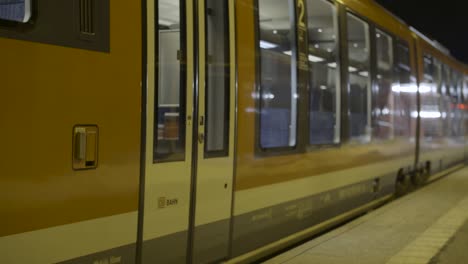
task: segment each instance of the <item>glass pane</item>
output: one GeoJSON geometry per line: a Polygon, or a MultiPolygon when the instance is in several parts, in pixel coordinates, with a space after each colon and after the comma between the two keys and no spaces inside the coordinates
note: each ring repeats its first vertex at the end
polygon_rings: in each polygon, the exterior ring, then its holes
{"type": "Polygon", "coordinates": [[[228,2],[225,0],[206,0],[206,50],[207,69],[206,100],[206,139],[205,152],[216,152],[220,155],[227,155],[228,151],[229,129],[229,47],[228,2]]]}
{"type": "Polygon", "coordinates": [[[337,40],[338,30],[336,12],[335,6],[324,0],[308,0],[307,5],[309,48],[309,60],[310,104],[309,108],[310,114],[310,129],[309,140],[310,144],[336,144],[340,142],[340,91],[338,86],[339,74],[337,67],[338,49],[337,40]]]}
{"type": "Polygon", "coordinates": [[[260,69],[260,103],[261,107],[260,114],[260,144],[262,148],[292,147],[296,145],[297,110],[296,69],[295,65],[296,57],[294,17],[294,0],[259,0],[259,27],[260,69]]]}
{"type": "Polygon", "coordinates": [[[468,76],[466,77],[465,78],[463,90],[463,101],[465,104],[468,103],[468,76]]]}
{"type": "Polygon", "coordinates": [[[393,41],[391,37],[385,33],[377,29],[376,32],[376,48],[377,70],[376,81],[373,93],[373,104],[372,102],[373,109],[372,113],[373,119],[373,139],[382,140],[392,139],[394,136],[394,120],[393,116],[394,110],[394,100],[392,91],[394,66],[393,60],[394,56],[393,49],[393,41]]]}
{"type": "Polygon", "coordinates": [[[185,40],[184,23],[180,19],[183,8],[179,1],[169,0],[159,0],[159,36],[158,71],[158,80],[156,100],[157,106],[155,117],[156,121],[154,140],[154,161],[163,161],[184,160],[185,156],[185,85],[185,40]]]}
{"type": "Polygon", "coordinates": [[[450,90],[451,82],[450,69],[447,65],[443,64],[442,65],[442,82],[440,102],[440,107],[442,115],[442,120],[444,131],[444,137],[449,138],[451,135],[451,109],[450,107],[451,103],[451,99],[449,94],[450,90]]]}
{"type": "Polygon", "coordinates": [[[392,89],[394,93],[395,101],[395,121],[394,128],[395,136],[408,138],[413,135],[412,131],[416,129],[417,107],[416,101],[417,99],[417,91],[418,89],[412,76],[410,58],[409,48],[406,43],[400,42],[397,46],[396,63],[397,79],[397,83],[392,89]]]}
{"type": "Polygon", "coordinates": [[[368,24],[351,14],[347,14],[348,36],[348,52],[349,66],[348,70],[349,76],[349,97],[348,101],[349,105],[349,128],[351,140],[357,141],[363,143],[370,142],[370,136],[370,77],[369,76],[370,66],[369,29],[368,24]]]}
{"type": "Polygon", "coordinates": [[[25,23],[28,22],[31,16],[31,0],[0,0],[0,19],[25,23]]]}
{"type": "Polygon", "coordinates": [[[421,105],[420,115],[421,119],[421,126],[422,134],[426,141],[434,140],[440,138],[442,134],[442,129],[440,119],[441,114],[439,110],[439,96],[437,93],[437,83],[439,78],[436,64],[434,62],[436,61],[429,55],[424,55],[424,78],[420,85],[421,105]]]}
{"type": "Polygon", "coordinates": [[[460,80],[458,71],[454,70],[452,70],[452,86],[450,92],[451,102],[450,107],[452,112],[451,115],[452,120],[451,135],[453,139],[457,139],[460,133],[461,129],[461,114],[462,114],[459,107],[460,99],[460,80]]]}

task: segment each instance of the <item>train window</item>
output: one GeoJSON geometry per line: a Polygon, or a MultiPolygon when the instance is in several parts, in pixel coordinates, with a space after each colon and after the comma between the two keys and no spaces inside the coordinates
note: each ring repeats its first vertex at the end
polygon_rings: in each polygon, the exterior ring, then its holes
{"type": "Polygon", "coordinates": [[[452,113],[451,116],[452,120],[452,124],[451,135],[453,139],[457,139],[460,134],[461,136],[461,129],[462,113],[460,110],[459,106],[461,97],[460,92],[461,88],[460,83],[460,79],[461,81],[460,75],[458,71],[452,69],[452,84],[450,96],[451,96],[451,103],[450,105],[452,113]]]}
{"type": "Polygon", "coordinates": [[[297,51],[295,40],[295,28],[294,21],[295,1],[271,0],[259,0],[258,5],[259,19],[258,23],[259,27],[258,40],[259,49],[260,89],[259,99],[260,103],[260,145],[262,149],[296,147],[297,121],[297,99],[298,101],[296,63],[297,51]]]}
{"type": "Polygon", "coordinates": [[[426,54],[426,55],[423,56],[423,60],[424,78],[425,80],[432,83],[433,81],[433,66],[434,68],[432,56],[426,54]]]}
{"type": "Polygon", "coordinates": [[[184,21],[181,20],[184,8],[184,1],[162,0],[158,1],[159,18],[158,23],[159,35],[159,49],[157,66],[159,71],[156,97],[157,107],[155,110],[155,125],[154,146],[154,162],[185,160],[185,96],[186,85],[185,72],[185,30],[184,21]]]}
{"type": "Polygon", "coordinates": [[[347,16],[347,24],[348,28],[347,37],[349,68],[348,66],[349,86],[349,97],[348,101],[349,107],[349,128],[351,140],[362,143],[366,143],[370,141],[370,84],[370,54],[369,27],[367,23],[353,15],[348,13],[347,16]]]}
{"type": "Polygon", "coordinates": [[[309,117],[310,119],[309,141],[311,145],[326,144],[338,144],[340,140],[340,90],[338,85],[339,81],[339,72],[337,68],[338,49],[337,40],[338,33],[337,14],[335,6],[327,1],[323,0],[307,0],[308,30],[309,69],[310,95],[309,117]]]}
{"type": "Polygon", "coordinates": [[[436,93],[440,95],[442,90],[443,81],[442,74],[442,64],[438,59],[434,57],[433,60],[433,76],[436,88],[436,93]]]}
{"type": "Polygon", "coordinates": [[[463,101],[465,104],[468,103],[468,76],[465,76],[463,91],[463,101]]]}
{"type": "Polygon", "coordinates": [[[227,1],[223,0],[206,0],[207,15],[206,20],[206,55],[207,53],[206,76],[206,137],[205,152],[215,154],[215,156],[226,156],[228,152],[229,128],[229,37],[228,12],[227,1]]]}
{"type": "Polygon", "coordinates": [[[451,80],[450,68],[445,64],[441,63],[441,78],[442,76],[441,82],[440,101],[439,99],[440,105],[442,121],[442,125],[444,130],[444,137],[451,137],[451,109],[450,107],[451,103],[451,99],[449,95],[450,92],[451,80]]]}
{"type": "Polygon", "coordinates": [[[459,99],[459,86],[458,88],[459,82],[459,75],[457,71],[452,69],[451,72],[451,81],[450,94],[453,103],[458,103],[459,99]]]}
{"type": "Polygon", "coordinates": [[[413,111],[417,113],[416,100],[417,86],[413,77],[411,68],[409,47],[407,43],[401,40],[396,44],[396,68],[397,76],[396,80],[397,84],[392,88],[395,100],[394,127],[395,136],[409,138],[413,129],[415,129],[416,123],[411,119],[416,119],[417,115],[413,115],[413,111]]]}
{"type": "Polygon", "coordinates": [[[12,21],[24,23],[28,22],[31,16],[31,0],[0,0],[0,20],[12,21]]]}
{"type": "Polygon", "coordinates": [[[377,68],[375,85],[373,88],[372,104],[373,108],[372,114],[373,128],[373,139],[382,140],[392,139],[394,135],[393,118],[393,114],[394,110],[392,86],[393,84],[394,63],[393,48],[393,40],[391,36],[377,29],[375,35],[377,68]]]}
{"type": "Polygon", "coordinates": [[[419,86],[421,107],[420,111],[422,136],[428,140],[436,139],[442,137],[442,130],[440,122],[439,96],[437,92],[438,90],[438,84],[440,79],[439,74],[439,62],[429,54],[425,54],[423,58],[424,73],[422,81],[419,86]]]}

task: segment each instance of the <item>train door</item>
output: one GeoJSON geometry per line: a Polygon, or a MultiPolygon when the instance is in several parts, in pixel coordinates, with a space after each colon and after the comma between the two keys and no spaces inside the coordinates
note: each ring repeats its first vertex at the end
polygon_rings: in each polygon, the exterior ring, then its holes
{"type": "Polygon", "coordinates": [[[228,254],[230,232],[233,174],[235,110],[235,78],[233,34],[233,0],[204,0],[196,1],[174,0],[149,0],[147,4],[147,52],[146,147],[145,170],[140,229],[141,239],[141,259],[143,263],[202,263],[213,262],[226,258],[228,254]]]}

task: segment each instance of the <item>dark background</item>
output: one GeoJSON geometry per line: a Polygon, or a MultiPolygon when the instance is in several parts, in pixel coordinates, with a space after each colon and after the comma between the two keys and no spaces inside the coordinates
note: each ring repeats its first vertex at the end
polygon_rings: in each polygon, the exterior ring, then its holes
{"type": "Polygon", "coordinates": [[[428,37],[437,41],[450,50],[452,56],[468,64],[468,0],[378,0],[374,0],[383,6],[410,25],[428,37]]]}

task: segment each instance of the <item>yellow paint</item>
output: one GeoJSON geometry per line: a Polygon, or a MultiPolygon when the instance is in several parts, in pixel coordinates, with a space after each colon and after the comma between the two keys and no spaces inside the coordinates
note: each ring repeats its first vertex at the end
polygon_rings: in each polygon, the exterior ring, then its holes
{"type": "MultiPolygon", "coordinates": [[[[112,1],[110,19],[111,53],[102,53],[23,41],[0,38],[1,61],[0,66],[1,86],[0,107],[1,139],[0,168],[0,237],[13,234],[134,211],[138,208],[139,165],[140,161],[141,54],[141,7],[139,1],[112,1]],[[99,128],[99,166],[97,170],[72,171],[72,129],[75,124],[97,124],[99,128]]],[[[135,228],[123,226],[120,228],[135,228]]]]}

